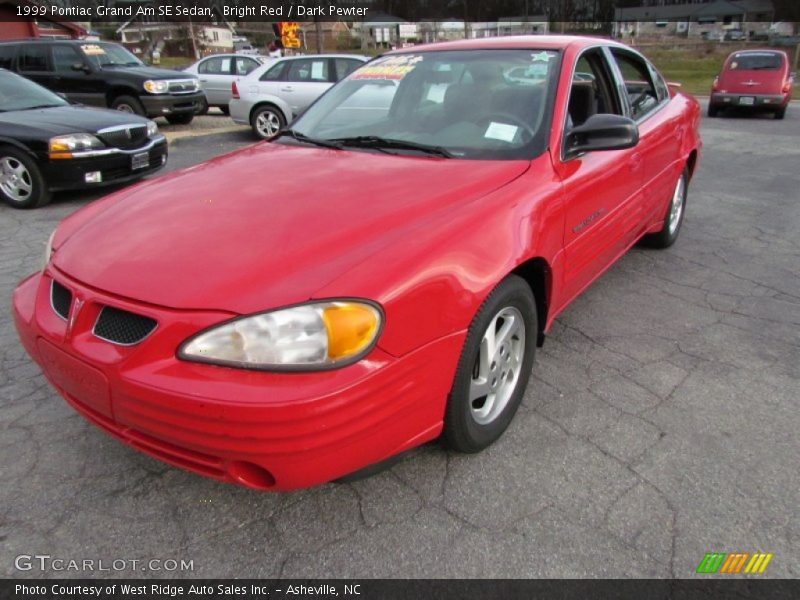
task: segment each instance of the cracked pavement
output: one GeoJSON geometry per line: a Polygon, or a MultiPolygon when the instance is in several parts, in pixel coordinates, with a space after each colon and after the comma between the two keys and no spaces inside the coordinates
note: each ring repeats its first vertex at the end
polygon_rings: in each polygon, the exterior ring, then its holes
{"type": "MultiPolygon", "coordinates": [[[[772,552],[774,556],[764,577],[800,577],[800,447],[798,443],[800,380],[800,106],[791,106],[785,121],[745,116],[703,120],[704,154],[689,191],[687,214],[678,243],[666,252],[634,248],[564,312],[539,353],[523,404],[504,438],[480,455],[458,455],[431,443],[410,453],[396,466],[368,480],[284,494],[260,493],[208,480],[160,463],[118,443],[83,420],[57,396],[17,342],[8,307],[11,292],[18,279],[37,268],[48,235],[57,222],[98,194],[62,194],[47,208],[29,212],[0,207],[0,480],[0,577],[82,576],[91,573],[14,570],[15,555],[44,554],[69,559],[192,559],[193,572],[120,571],[102,576],[290,577],[691,577],[706,552],[772,552]]],[[[252,141],[245,132],[183,140],[173,145],[169,169],[186,166],[252,141]]]]}

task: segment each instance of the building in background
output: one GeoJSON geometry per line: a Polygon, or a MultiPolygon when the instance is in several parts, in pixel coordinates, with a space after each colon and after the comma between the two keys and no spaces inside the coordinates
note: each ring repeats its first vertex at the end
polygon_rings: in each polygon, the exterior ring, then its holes
{"type": "Polygon", "coordinates": [[[86,29],[74,22],[48,19],[41,17],[31,17],[17,16],[19,6],[37,6],[37,3],[27,0],[2,0],[0,4],[0,40],[8,40],[30,38],[46,38],[81,39],[85,37],[87,33],[86,29]]]}
{"type": "Polygon", "coordinates": [[[767,36],[774,19],[775,12],[772,0],[725,0],[699,1],[695,0],[673,3],[616,9],[612,32],[615,37],[624,38],[676,36],[680,37],[717,40],[730,39],[751,39],[767,36]]]}

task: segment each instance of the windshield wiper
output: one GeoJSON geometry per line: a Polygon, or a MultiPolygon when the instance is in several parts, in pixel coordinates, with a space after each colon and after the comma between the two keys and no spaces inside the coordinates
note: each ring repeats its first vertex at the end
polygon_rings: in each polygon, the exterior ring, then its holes
{"type": "Polygon", "coordinates": [[[395,139],[384,138],[377,136],[356,136],[352,137],[335,138],[327,141],[335,142],[343,146],[382,149],[394,149],[418,151],[427,154],[448,158],[453,158],[454,154],[440,146],[428,145],[410,141],[395,139]]]}
{"type": "Polygon", "coordinates": [[[276,139],[280,137],[287,136],[301,142],[310,144],[322,147],[340,150],[342,149],[342,145],[334,141],[315,138],[310,137],[304,134],[291,129],[287,129],[278,133],[273,139],[276,139]]]}
{"type": "Polygon", "coordinates": [[[27,106],[23,108],[17,109],[18,110],[29,110],[42,109],[46,108],[64,106],[60,104],[40,104],[42,105],[27,106]]]}

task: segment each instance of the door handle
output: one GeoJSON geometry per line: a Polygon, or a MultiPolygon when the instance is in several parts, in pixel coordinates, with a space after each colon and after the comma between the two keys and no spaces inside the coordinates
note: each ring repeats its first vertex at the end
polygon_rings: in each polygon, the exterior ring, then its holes
{"type": "Polygon", "coordinates": [[[289,86],[288,86],[280,88],[282,89],[280,90],[284,92],[289,92],[293,91],[293,87],[289,86]]]}
{"type": "Polygon", "coordinates": [[[209,81],[206,79],[202,79],[202,77],[199,81],[204,83],[207,82],[209,81]]]}
{"type": "Polygon", "coordinates": [[[642,162],[642,154],[636,152],[631,155],[629,163],[629,167],[631,172],[636,172],[641,168],[642,162]]]}

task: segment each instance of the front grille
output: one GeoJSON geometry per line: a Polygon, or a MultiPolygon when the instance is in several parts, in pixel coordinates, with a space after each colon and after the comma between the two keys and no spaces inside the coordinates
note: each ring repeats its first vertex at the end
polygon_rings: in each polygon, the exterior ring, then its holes
{"type": "Polygon", "coordinates": [[[169,85],[169,92],[175,94],[180,94],[191,93],[197,91],[197,85],[195,81],[190,79],[191,80],[172,81],[169,85]]]}
{"type": "Polygon", "coordinates": [[[51,282],[51,305],[54,311],[61,317],[66,320],[69,316],[69,312],[72,300],[72,295],[71,291],[53,279],[51,282]]]}
{"type": "Polygon", "coordinates": [[[121,345],[134,345],[145,339],[155,328],[157,324],[153,319],[109,306],[103,306],[93,329],[94,335],[109,342],[121,345]]]}
{"type": "Polygon", "coordinates": [[[124,149],[132,149],[143,145],[147,140],[147,129],[146,125],[130,125],[122,127],[110,129],[98,132],[98,136],[107,146],[124,149]]]}

